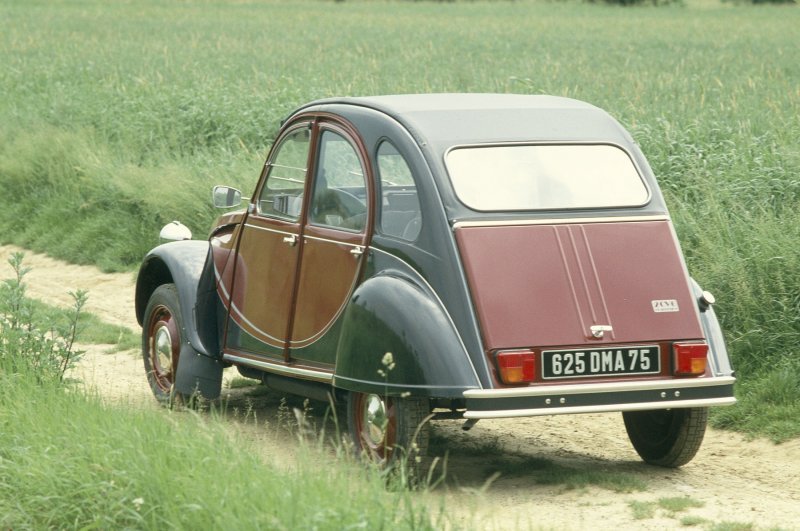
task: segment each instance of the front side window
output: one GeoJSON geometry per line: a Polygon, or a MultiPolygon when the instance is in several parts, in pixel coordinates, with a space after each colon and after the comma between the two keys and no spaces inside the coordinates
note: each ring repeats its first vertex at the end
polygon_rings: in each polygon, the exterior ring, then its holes
{"type": "Polygon", "coordinates": [[[631,159],[625,151],[613,145],[515,145],[455,148],[446,155],[446,166],[457,196],[466,206],[479,211],[511,211],[549,209],[573,209],[641,206],[649,200],[649,192],[631,159]]]}
{"type": "Polygon", "coordinates": [[[394,146],[388,141],[383,141],[379,146],[377,154],[378,169],[381,181],[382,210],[381,215],[381,232],[386,235],[410,241],[416,240],[421,230],[421,209],[416,187],[411,170],[406,160],[394,146]]]}
{"type": "Polygon", "coordinates": [[[321,135],[319,145],[319,155],[310,210],[309,222],[314,225],[352,231],[363,232],[366,226],[367,196],[365,172],[360,159],[353,145],[341,135],[329,130],[324,130],[321,135]]]}
{"type": "Polygon", "coordinates": [[[307,126],[291,132],[282,139],[269,163],[267,179],[262,189],[257,205],[259,214],[272,216],[294,221],[298,221],[301,211],[303,193],[307,176],[307,165],[310,140],[310,131],[307,126]]]}

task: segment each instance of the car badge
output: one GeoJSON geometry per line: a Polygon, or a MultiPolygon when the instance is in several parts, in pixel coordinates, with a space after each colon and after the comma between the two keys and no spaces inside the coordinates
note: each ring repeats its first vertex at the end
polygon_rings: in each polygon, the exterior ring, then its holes
{"type": "Polygon", "coordinates": [[[667,300],[652,300],[651,302],[653,311],[656,313],[675,312],[680,312],[677,300],[673,299],[669,299],[667,300]]]}

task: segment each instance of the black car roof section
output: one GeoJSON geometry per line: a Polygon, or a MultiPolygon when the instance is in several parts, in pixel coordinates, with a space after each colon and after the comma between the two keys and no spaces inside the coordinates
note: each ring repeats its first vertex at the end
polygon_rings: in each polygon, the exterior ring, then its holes
{"type": "Polygon", "coordinates": [[[311,102],[295,112],[335,107],[344,114],[347,106],[366,107],[379,111],[395,119],[419,135],[440,148],[471,143],[530,141],[539,142],[607,142],[625,145],[633,142],[629,134],[605,111],[586,102],[559,96],[506,94],[457,94],[437,93],[360,97],[330,98],[311,102]]]}
{"type": "Polygon", "coordinates": [[[597,108],[587,103],[573,99],[563,97],[543,95],[497,94],[481,93],[439,93],[435,94],[417,94],[378,96],[359,98],[350,98],[354,101],[363,101],[393,109],[397,112],[404,114],[431,111],[446,111],[450,112],[469,111],[494,111],[508,109],[555,109],[580,108],[584,109],[597,108]]]}

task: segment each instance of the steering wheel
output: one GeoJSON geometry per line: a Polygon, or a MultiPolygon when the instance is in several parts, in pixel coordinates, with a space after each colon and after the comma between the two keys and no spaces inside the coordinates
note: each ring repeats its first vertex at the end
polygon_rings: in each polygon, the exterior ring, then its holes
{"type": "Polygon", "coordinates": [[[366,212],[366,205],[356,196],[350,192],[339,188],[330,188],[329,190],[337,196],[341,207],[345,210],[347,215],[342,217],[352,217],[366,212]]]}

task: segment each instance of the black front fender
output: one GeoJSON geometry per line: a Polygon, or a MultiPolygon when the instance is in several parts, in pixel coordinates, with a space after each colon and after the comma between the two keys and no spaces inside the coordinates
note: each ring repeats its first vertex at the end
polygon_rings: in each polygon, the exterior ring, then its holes
{"type": "Polygon", "coordinates": [[[334,386],[351,391],[370,392],[396,396],[407,393],[417,396],[445,398],[462,398],[464,390],[481,388],[475,370],[453,323],[436,297],[408,279],[389,275],[382,275],[367,280],[356,290],[344,315],[343,329],[338,346],[334,386]]]}
{"type": "Polygon", "coordinates": [[[148,253],[144,259],[137,276],[135,303],[137,320],[141,326],[144,320],[144,312],[150,297],[157,287],[166,283],[174,283],[178,292],[181,308],[181,319],[184,329],[184,335],[196,352],[206,356],[217,358],[219,353],[214,281],[213,262],[210,258],[210,245],[208,241],[187,240],[167,243],[159,246],[148,253]]]}

